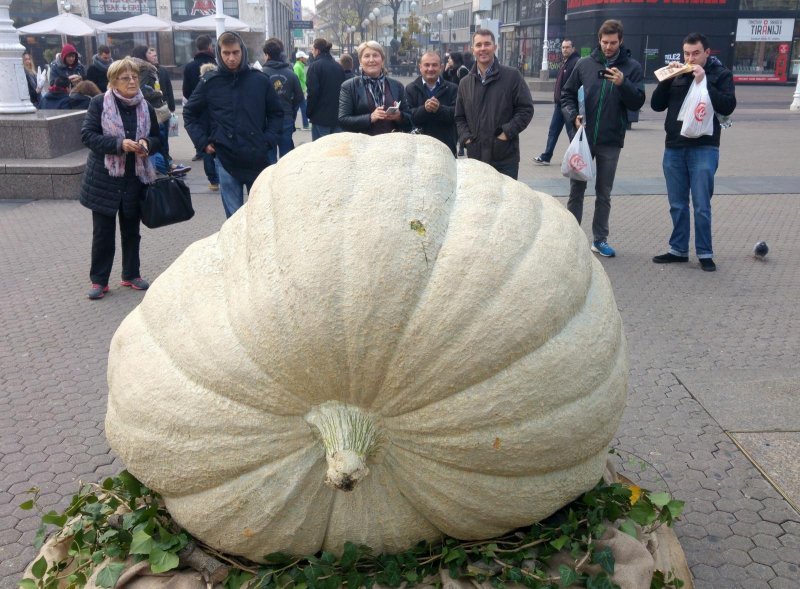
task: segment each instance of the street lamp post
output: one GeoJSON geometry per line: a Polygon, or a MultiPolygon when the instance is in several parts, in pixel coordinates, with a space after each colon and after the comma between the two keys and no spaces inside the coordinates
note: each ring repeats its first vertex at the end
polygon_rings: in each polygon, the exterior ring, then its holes
{"type": "Polygon", "coordinates": [[[367,40],[366,36],[370,23],[369,19],[365,18],[362,22],[361,25],[362,29],[361,40],[363,42],[367,40]]]}
{"type": "Polygon", "coordinates": [[[798,78],[794,94],[793,95],[793,101],[790,106],[790,111],[800,112],[800,71],[798,74],[798,78]]]}
{"type": "Polygon", "coordinates": [[[375,29],[375,39],[377,42],[379,35],[380,12],[380,8],[376,6],[371,13],[374,15],[375,29]]]}
{"type": "Polygon", "coordinates": [[[543,31],[543,52],[541,69],[540,74],[540,79],[545,80],[549,79],[548,50],[548,30],[549,10],[549,6],[553,0],[543,0],[545,7],[545,11],[543,31]]]}
{"type": "MultiPolygon", "coordinates": [[[[375,23],[376,19],[374,13],[370,12],[368,16],[369,22],[370,24],[375,23]]],[[[370,34],[373,36],[373,40],[377,40],[377,27],[372,28],[371,26],[370,34]]]]}
{"type": "Polygon", "coordinates": [[[445,16],[441,13],[436,15],[436,19],[439,24],[439,50],[442,54],[442,58],[444,61],[444,52],[442,42],[442,22],[445,16]]]}
{"type": "Polygon", "coordinates": [[[447,45],[445,48],[445,54],[447,54],[452,37],[452,20],[454,16],[454,11],[451,9],[447,9],[447,15],[449,24],[448,31],[448,36],[447,45]]]}

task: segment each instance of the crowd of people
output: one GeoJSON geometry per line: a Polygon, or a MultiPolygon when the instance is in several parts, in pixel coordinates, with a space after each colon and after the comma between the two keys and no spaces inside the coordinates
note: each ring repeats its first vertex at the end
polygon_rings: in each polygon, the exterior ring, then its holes
{"type": "MultiPolygon", "coordinates": [[[[196,54],[183,71],[184,123],[212,190],[219,190],[226,217],[236,214],[258,175],[293,149],[298,113],[304,129],[310,129],[312,141],[343,131],[376,135],[395,132],[421,133],[441,141],[454,155],[480,160],[516,180],[521,159],[519,137],[533,119],[534,107],[530,90],[518,69],[502,65],[496,57],[497,42],[492,31],[478,28],[472,35],[472,55],[452,52],[444,62],[438,52],[426,51],[418,59],[419,76],[406,86],[388,74],[385,49],[373,40],[359,44],[355,60],[347,53],[334,60],[331,42],[316,38],[310,54],[297,50],[292,65],[279,38],[265,40],[262,60],[250,64],[247,46],[235,32],[222,33],[215,45],[206,34],[196,38],[196,54]]],[[[80,201],[93,211],[93,234],[89,299],[100,299],[106,293],[114,254],[115,218],[119,217],[123,253],[122,284],[143,291],[149,285],[139,274],[139,202],[144,188],[157,174],[183,174],[190,168],[173,163],[168,153],[169,123],[176,106],[169,74],[159,64],[155,48],[135,47],[131,56],[112,62],[108,47],[100,46],[87,71],[73,46],[66,44],[49,68],[49,90],[38,93],[36,70],[28,53],[23,57],[32,101],[41,108],[88,108],[82,131],[83,142],[90,150],[80,201]]],[[[606,258],[617,255],[608,242],[613,184],[630,119],[646,102],[642,67],[625,47],[622,22],[609,19],[599,27],[597,48],[580,59],[570,38],[561,42],[563,61],[554,84],[553,106],[545,149],[532,162],[548,166],[563,128],[571,141],[582,128],[594,161],[595,200],[591,250],[606,258]]],[[[706,36],[692,32],[683,41],[684,63],[669,63],[676,73],[659,83],[650,101],[654,112],[666,111],[663,166],[673,229],[667,253],[652,258],[658,265],[689,261],[690,206],[694,214],[695,250],[703,271],[715,271],[711,231],[711,205],[722,128],[716,116],[706,135],[685,135],[680,111],[691,88],[704,85],[714,114],[729,117],[737,105],[732,75],[713,55],[706,36]],[[678,76],[677,70],[685,65],[691,70],[678,76]]],[[[580,224],[587,181],[571,178],[567,208],[580,224]]]]}

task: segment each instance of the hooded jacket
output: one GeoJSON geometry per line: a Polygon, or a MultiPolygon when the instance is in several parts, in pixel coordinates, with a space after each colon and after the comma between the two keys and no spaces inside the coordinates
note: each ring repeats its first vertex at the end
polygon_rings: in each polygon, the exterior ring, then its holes
{"type": "Polygon", "coordinates": [[[519,136],[529,125],[534,113],[534,105],[529,88],[517,69],[501,65],[496,58],[484,83],[481,79],[475,62],[469,74],[459,82],[455,114],[455,120],[460,141],[465,147],[468,157],[490,164],[510,164],[520,162],[519,136]],[[497,138],[503,132],[509,140],[504,141],[497,138]]]}
{"type": "Polygon", "coordinates": [[[345,79],[345,73],[343,69],[333,58],[329,52],[321,52],[307,70],[307,115],[313,124],[331,127],[338,127],[338,105],[341,86],[345,79]]]}
{"type": "Polygon", "coordinates": [[[433,95],[441,104],[436,112],[428,112],[424,106],[429,97],[427,87],[422,76],[418,76],[416,80],[406,86],[406,98],[411,109],[412,120],[415,127],[419,128],[421,133],[435,138],[443,142],[455,155],[457,135],[454,118],[458,87],[453,83],[447,81],[440,77],[439,84],[433,95]]]}
{"type": "MultiPolygon", "coordinates": [[[[694,80],[693,74],[684,74],[659,83],[651,99],[651,108],[657,112],[668,110],[664,125],[666,133],[665,147],[676,148],[703,146],[715,146],[719,148],[721,129],[717,116],[713,116],[713,134],[694,138],[688,138],[681,135],[682,122],[677,120],[678,113],[694,80]]],[[[709,95],[714,112],[726,116],[731,115],[736,107],[735,89],[732,74],[715,56],[709,56],[704,67],[709,95]]]]}
{"type": "Polygon", "coordinates": [[[108,83],[107,71],[113,60],[109,60],[108,62],[103,61],[96,53],[92,58],[92,62],[87,69],[86,79],[95,83],[102,92],[106,92],[108,83]]]}
{"type": "Polygon", "coordinates": [[[231,32],[236,37],[242,52],[241,62],[236,70],[232,71],[225,66],[221,56],[221,47],[217,44],[217,69],[203,76],[185,106],[183,112],[185,127],[197,151],[203,151],[211,143],[214,147],[216,155],[223,167],[240,182],[251,184],[262,170],[268,166],[268,150],[277,145],[277,139],[283,129],[284,113],[281,101],[269,80],[262,72],[250,68],[248,64],[248,52],[240,37],[231,32]]]}
{"type": "Polygon", "coordinates": [[[80,61],[80,57],[77,51],[73,45],[68,43],[63,45],[61,53],[51,63],[49,67],[49,79],[51,86],[59,78],[68,78],[72,75],[78,75],[82,78],[86,78],[86,71],[84,66],[80,61]],[[74,66],[68,66],[64,60],[69,54],[75,54],[76,60],[74,66]]]}
{"type": "Polygon", "coordinates": [[[642,68],[639,63],[630,57],[630,51],[620,44],[619,53],[615,61],[610,64],[598,45],[590,55],[579,60],[562,90],[561,105],[570,138],[574,136],[575,131],[574,122],[579,113],[578,98],[578,90],[582,85],[584,89],[586,114],[584,122],[590,146],[599,145],[609,145],[623,148],[628,120],[627,110],[638,111],[645,103],[645,94],[642,68]],[[609,67],[617,67],[624,75],[623,83],[618,87],[610,80],[598,78],[598,72],[609,67]]]}
{"type": "Polygon", "coordinates": [[[195,54],[192,62],[188,63],[184,68],[182,90],[183,96],[188,100],[200,80],[200,70],[201,66],[207,63],[215,63],[215,57],[206,51],[200,51],[195,54]]]}
{"type": "Polygon", "coordinates": [[[284,121],[291,122],[295,120],[295,115],[303,99],[303,92],[299,81],[293,70],[292,66],[287,62],[269,59],[262,67],[261,73],[268,77],[273,88],[281,99],[281,103],[284,111],[284,121]]]}

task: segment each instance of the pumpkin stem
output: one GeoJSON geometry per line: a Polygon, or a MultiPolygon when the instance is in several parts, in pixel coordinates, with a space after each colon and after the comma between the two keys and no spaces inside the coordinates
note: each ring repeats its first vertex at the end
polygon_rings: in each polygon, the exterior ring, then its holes
{"type": "Polygon", "coordinates": [[[316,428],[325,449],[328,466],[325,483],[333,488],[347,492],[352,491],[358,482],[369,474],[369,469],[366,463],[367,459],[375,454],[381,442],[381,436],[370,416],[357,407],[331,401],[313,408],[305,417],[306,421],[316,428]]]}

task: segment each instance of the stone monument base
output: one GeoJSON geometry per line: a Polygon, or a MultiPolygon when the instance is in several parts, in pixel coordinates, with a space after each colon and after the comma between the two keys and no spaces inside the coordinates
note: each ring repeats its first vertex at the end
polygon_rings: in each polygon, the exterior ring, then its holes
{"type": "Polygon", "coordinates": [[[80,131],[85,114],[84,110],[43,110],[28,114],[0,115],[0,199],[77,199],[88,152],[81,142],[80,131]]]}

